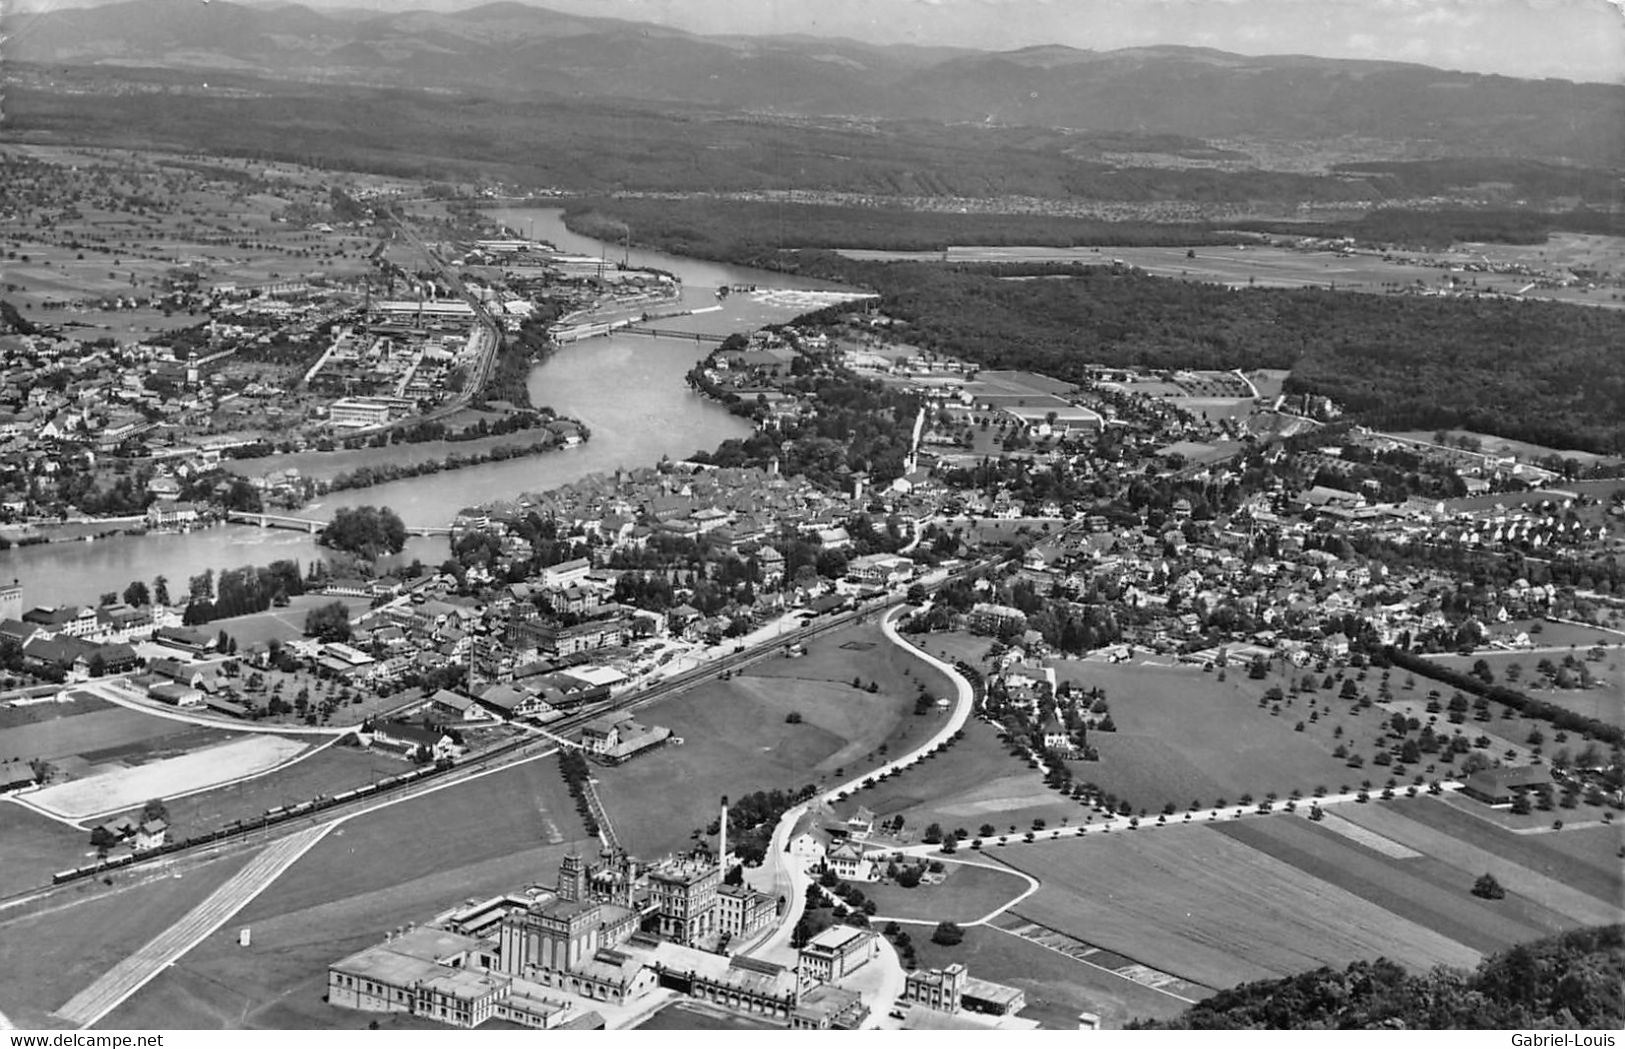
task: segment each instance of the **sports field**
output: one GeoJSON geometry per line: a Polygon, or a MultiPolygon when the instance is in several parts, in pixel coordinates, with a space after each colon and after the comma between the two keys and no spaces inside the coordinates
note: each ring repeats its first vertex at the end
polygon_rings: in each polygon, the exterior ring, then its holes
{"type": "Polygon", "coordinates": [[[714,680],[640,710],[638,717],[645,723],[668,726],[683,744],[668,744],[619,766],[596,771],[601,796],[624,845],[649,859],[688,845],[691,832],[714,820],[720,796],[838,782],[905,752],[941,724],[947,713],[936,709],[924,716],[913,715],[914,699],[922,683],[935,696],[950,695],[947,678],[886,641],[878,626],[871,623],[841,630],[812,641],[805,656],[793,659],[779,656],[754,665],[728,681],[714,680]],[[854,677],[865,687],[852,687],[854,677]],[[799,724],[786,720],[799,714],[799,724]]]}
{"type": "Polygon", "coordinates": [[[168,798],[190,791],[206,789],[231,780],[269,770],[295,757],[311,744],[302,739],[260,734],[147,764],[112,771],[43,788],[25,795],[29,803],[71,820],[87,819],[136,807],[153,798],[168,798]]]}
{"type": "Polygon", "coordinates": [[[1006,848],[998,858],[1041,880],[1042,889],[1015,908],[1016,913],[1165,972],[1215,988],[1295,973],[1325,964],[1339,967],[1355,959],[1385,956],[1423,970],[1436,964],[1473,965],[1479,957],[1471,948],[1201,824],[1091,836],[1006,848]]]}
{"type": "Polygon", "coordinates": [[[970,862],[958,863],[949,861],[944,863],[944,880],[939,884],[922,883],[911,889],[892,883],[862,883],[857,886],[877,907],[876,922],[892,919],[938,922],[942,921],[977,922],[1030,888],[1026,880],[996,866],[970,862]]]}

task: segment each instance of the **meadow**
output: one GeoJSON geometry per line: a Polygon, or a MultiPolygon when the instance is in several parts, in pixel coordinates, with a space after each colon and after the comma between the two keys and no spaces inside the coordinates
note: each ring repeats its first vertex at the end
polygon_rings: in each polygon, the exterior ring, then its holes
{"type": "Polygon", "coordinates": [[[148,715],[120,707],[109,707],[99,701],[96,709],[43,721],[0,729],[0,759],[26,762],[36,757],[50,760],[153,741],[184,733],[195,727],[183,722],[148,715]]]}
{"type": "MultiPolygon", "coordinates": [[[[397,755],[365,748],[327,746],[276,772],[250,780],[165,800],[172,835],[183,838],[213,830],[235,820],[250,820],[262,816],[268,809],[300,803],[321,795],[333,795],[410,770],[412,766],[397,755]]],[[[141,810],[137,807],[127,813],[133,816],[141,810]]]]}
{"type": "Polygon", "coordinates": [[[1070,934],[1151,967],[1207,986],[1222,987],[1382,955],[1421,969],[1437,964],[1472,965],[1479,956],[1471,948],[1218,832],[1205,823],[1013,846],[1000,852],[999,859],[1041,880],[1042,888],[1015,909],[1020,916],[1070,934]]]}
{"type": "Polygon", "coordinates": [[[669,727],[682,740],[597,773],[600,795],[624,845],[649,859],[688,845],[691,833],[715,819],[719,797],[837,782],[884,761],[886,754],[901,754],[931,733],[946,714],[935,709],[924,717],[913,714],[915,696],[923,685],[933,696],[952,694],[946,677],[886,641],[876,624],[841,629],[810,642],[807,655],[794,659],[778,655],[755,664],[726,680],[714,679],[639,710],[643,722],[669,727]]]}
{"type": "Polygon", "coordinates": [[[51,874],[78,866],[94,857],[88,834],[14,803],[0,803],[0,874],[1,895],[7,895],[50,884],[51,874]]]}
{"type": "MultiPolygon", "coordinates": [[[[111,875],[111,887],[96,881],[81,882],[51,899],[47,907],[18,913],[0,912],[0,971],[8,975],[0,984],[0,1010],[21,1028],[62,1026],[48,1014],[179,919],[245,866],[253,854],[247,850],[206,858],[174,868],[165,867],[111,875]]],[[[176,1025],[159,1021],[150,1026],[167,1028],[176,1025]]]]}
{"type": "Polygon", "coordinates": [[[875,924],[891,919],[934,923],[944,921],[963,923],[978,921],[1017,897],[1029,887],[1025,880],[997,867],[978,862],[956,862],[948,859],[944,865],[945,879],[938,885],[922,881],[916,888],[905,888],[894,883],[863,883],[858,886],[867,898],[875,902],[877,909],[875,924]]]}
{"type": "Polygon", "coordinates": [[[1321,689],[1313,695],[1286,698],[1279,716],[1258,706],[1266,689],[1285,681],[1277,675],[1262,681],[1249,680],[1244,668],[1232,667],[1224,675],[1190,666],[1169,667],[1112,665],[1093,661],[1059,661],[1054,664],[1058,680],[1104,691],[1116,732],[1090,732],[1089,741],[1099,750],[1099,762],[1074,762],[1071,767],[1076,780],[1092,783],[1154,814],[1169,803],[1182,810],[1197,802],[1208,807],[1221,797],[1233,802],[1243,794],[1288,796],[1295,789],[1309,795],[1318,785],[1330,788],[1371,775],[1353,770],[1331,753],[1339,742],[1366,754],[1375,748],[1380,731],[1378,715],[1354,713],[1352,703],[1333,699],[1337,692],[1321,689]],[[1326,701],[1327,714],[1309,723],[1310,700],[1326,701]],[[1303,732],[1294,731],[1300,719],[1306,724],[1303,732]]]}
{"type": "Polygon", "coordinates": [[[1025,832],[1036,818],[1054,827],[1068,820],[1083,823],[1088,808],[1046,787],[1037,771],[1010,753],[1009,748],[999,742],[996,728],[975,718],[965,725],[963,737],[944,751],[892,777],[857,792],[837,805],[838,814],[849,815],[861,804],[883,819],[902,814],[908,830],[917,833],[934,821],[950,832],[962,827],[975,837],[983,824],[991,824],[999,835],[1025,832]]]}

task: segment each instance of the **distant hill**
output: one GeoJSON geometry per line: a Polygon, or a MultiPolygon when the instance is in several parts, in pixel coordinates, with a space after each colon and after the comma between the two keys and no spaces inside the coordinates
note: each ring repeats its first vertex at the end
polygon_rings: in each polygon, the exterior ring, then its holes
{"type": "Polygon", "coordinates": [[[1249,1029],[1618,1030],[1625,1026],[1621,989],[1625,980],[1625,939],[1620,925],[1580,930],[1519,946],[1487,958],[1471,973],[1444,968],[1417,976],[1386,960],[1355,963],[1342,972],[1324,968],[1280,980],[1250,983],[1224,991],[1196,1005],[1174,1020],[1140,1024],[1140,1029],[1225,1030],[1249,1029]]]}
{"type": "Polygon", "coordinates": [[[1207,49],[1166,46],[1096,52],[1051,45],[998,53],[878,45],[812,37],[707,37],[651,24],[564,14],[515,2],[497,2],[461,12],[372,13],[357,9],[318,11],[300,5],[248,6],[228,0],[129,0],[100,7],[43,11],[17,19],[6,46],[7,59],[47,65],[106,65],[230,71],[302,81],[449,89],[513,98],[617,99],[783,115],[836,115],[1211,137],[1252,136],[1281,140],[1376,139],[1419,143],[1429,155],[1482,155],[1614,165],[1625,163],[1625,87],[1448,72],[1412,64],[1285,56],[1249,57],[1207,49]]]}

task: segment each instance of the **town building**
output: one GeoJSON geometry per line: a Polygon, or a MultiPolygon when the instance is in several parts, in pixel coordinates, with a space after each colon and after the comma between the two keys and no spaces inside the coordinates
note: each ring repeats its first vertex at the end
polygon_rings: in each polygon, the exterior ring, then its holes
{"type": "Polygon", "coordinates": [[[799,950],[798,972],[803,985],[810,983],[832,983],[845,977],[879,955],[878,935],[872,930],[843,925],[835,925],[817,934],[799,950]]]}

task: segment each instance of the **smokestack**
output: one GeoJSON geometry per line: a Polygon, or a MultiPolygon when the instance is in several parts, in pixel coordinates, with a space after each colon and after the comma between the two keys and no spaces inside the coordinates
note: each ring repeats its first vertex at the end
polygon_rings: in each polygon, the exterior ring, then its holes
{"type": "Polygon", "coordinates": [[[718,852],[719,866],[724,868],[722,872],[726,877],[728,816],[728,796],[722,796],[720,804],[721,808],[719,827],[718,852]]]}

